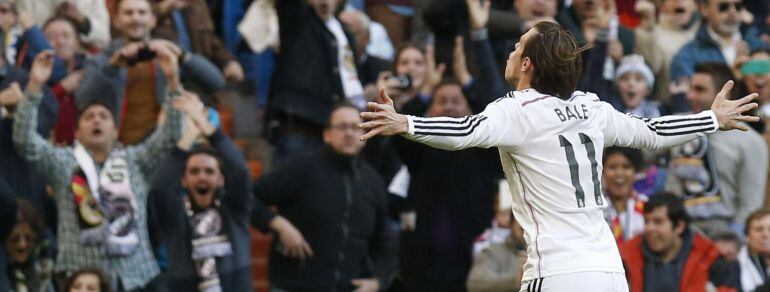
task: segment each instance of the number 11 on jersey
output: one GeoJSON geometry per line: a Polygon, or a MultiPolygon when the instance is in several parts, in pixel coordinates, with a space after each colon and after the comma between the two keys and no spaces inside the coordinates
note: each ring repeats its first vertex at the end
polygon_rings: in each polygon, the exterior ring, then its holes
{"type": "MultiPolygon", "coordinates": [[[[566,157],[568,162],[572,185],[575,189],[575,195],[577,200],[577,204],[579,208],[585,207],[585,193],[580,183],[579,166],[576,159],[572,143],[562,135],[559,134],[560,146],[564,148],[566,153],[566,157]]],[[[593,142],[588,135],[582,133],[578,133],[581,143],[585,146],[587,155],[591,164],[591,171],[594,188],[595,201],[597,205],[603,205],[603,201],[600,188],[601,188],[598,176],[598,163],[596,160],[596,155],[593,142]]]]}

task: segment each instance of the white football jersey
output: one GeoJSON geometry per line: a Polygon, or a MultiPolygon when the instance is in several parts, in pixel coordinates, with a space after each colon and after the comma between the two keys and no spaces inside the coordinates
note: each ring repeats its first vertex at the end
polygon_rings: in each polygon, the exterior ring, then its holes
{"type": "Polygon", "coordinates": [[[524,269],[523,281],[563,274],[578,272],[624,272],[618,250],[611,231],[604,219],[602,210],[608,203],[603,197],[601,182],[603,148],[614,145],[654,150],[674,146],[718,129],[718,123],[713,112],[707,111],[698,114],[682,116],[668,116],[652,119],[645,119],[621,113],[592,93],[575,92],[568,101],[527,89],[513,92],[489,104],[482,113],[462,118],[435,117],[427,118],[408,116],[409,130],[405,137],[434,147],[452,150],[473,147],[498,147],[503,168],[513,196],[513,214],[524,230],[528,246],[528,257],[524,269]]]}

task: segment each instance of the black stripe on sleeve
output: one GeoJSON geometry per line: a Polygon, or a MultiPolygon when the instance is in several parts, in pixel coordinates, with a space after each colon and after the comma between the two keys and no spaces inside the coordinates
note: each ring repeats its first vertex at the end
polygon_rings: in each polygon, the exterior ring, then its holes
{"type": "Polygon", "coordinates": [[[629,113],[629,116],[639,119],[645,122],[648,129],[661,136],[673,136],[704,132],[714,130],[712,118],[710,116],[704,117],[677,118],[666,120],[655,120],[647,118],[643,118],[629,113]],[[701,122],[705,120],[708,122],[701,122]]]}
{"type": "Polygon", "coordinates": [[[707,132],[705,131],[711,130],[707,128],[703,128],[701,129],[697,129],[685,131],[670,133],[663,132],[663,133],[658,132],[657,134],[661,136],[673,136],[684,135],[689,134],[707,132]]]}
{"type": "Polygon", "coordinates": [[[431,125],[429,126],[425,125],[421,125],[417,123],[415,123],[415,129],[430,130],[465,130],[472,126],[472,124],[481,116],[473,116],[469,121],[469,122],[463,125],[431,125]]]}
{"type": "Polygon", "coordinates": [[[654,126],[660,124],[665,124],[681,122],[692,121],[698,121],[711,120],[711,116],[706,116],[708,117],[690,118],[679,118],[664,120],[656,120],[650,124],[654,126]]]}
{"type": "Polygon", "coordinates": [[[444,117],[430,118],[423,118],[415,117],[413,120],[415,124],[415,125],[422,124],[440,124],[444,123],[449,124],[461,124],[466,123],[468,122],[470,118],[474,117],[476,116],[467,116],[464,118],[448,118],[444,117]]]}
{"type": "Polygon", "coordinates": [[[669,130],[686,128],[691,127],[696,127],[711,126],[714,124],[710,121],[706,122],[696,123],[689,124],[685,124],[668,126],[660,126],[654,127],[658,130],[669,130]]]}
{"type": "Polygon", "coordinates": [[[475,120],[472,127],[466,131],[461,131],[453,130],[453,132],[446,132],[424,131],[415,131],[415,135],[420,135],[443,136],[451,136],[455,137],[466,136],[470,135],[481,123],[488,118],[485,116],[480,116],[480,118],[475,120]]]}

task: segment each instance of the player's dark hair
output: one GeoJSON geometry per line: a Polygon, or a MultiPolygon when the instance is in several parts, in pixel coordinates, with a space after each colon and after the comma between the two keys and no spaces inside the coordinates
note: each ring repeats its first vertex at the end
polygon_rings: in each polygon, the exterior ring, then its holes
{"type": "Polygon", "coordinates": [[[557,23],[544,21],[534,25],[535,33],[525,42],[521,58],[528,57],[533,64],[533,77],[531,83],[532,87],[539,92],[557,97],[564,100],[569,99],[576,88],[582,72],[582,62],[581,53],[587,50],[590,46],[580,47],[572,34],[557,23]]]}
{"type": "Polygon", "coordinates": [[[603,156],[603,164],[605,164],[608,157],[614,154],[620,154],[627,158],[636,172],[640,171],[642,167],[643,161],[643,156],[641,150],[637,149],[624,147],[613,146],[611,147],[605,148],[603,156]]]}
{"type": "Polygon", "coordinates": [[[648,214],[662,207],[666,207],[668,219],[672,222],[672,224],[675,229],[679,222],[683,222],[686,226],[689,222],[690,218],[680,198],[669,192],[660,192],[651,196],[644,206],[644,214],[648,214]]]}

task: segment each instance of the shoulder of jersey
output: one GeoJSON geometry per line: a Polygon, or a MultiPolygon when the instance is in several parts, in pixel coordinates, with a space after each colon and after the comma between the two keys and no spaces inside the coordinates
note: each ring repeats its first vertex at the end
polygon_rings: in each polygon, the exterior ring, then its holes
{"type": "Polygon", "coordinates": [[[553,97],[548,95],[542,94],[532,89],[527,89],[519,91],[510,91],[503,96],[493,102],[515,101],[514,100],[518,102],[523,105],[531,103],[540,100],[553,97]]]}
{"type": "Polygon", "coordinates": [[[576,91],[572,94],[571,98],[567,101],[593,101],[597,102],[601,101],[597,95],[590,92],[576,91]]]}
{"type": "MultiPolygon", "coordinates": [[[[552,98],[557,98],[550,95],[539,93],[538,91],[531,89],[526,89],[519,91],[511,91],[507,93],[503,96],[494,101],[493,103],[502,102],[510,100],[514,100],[519,102],[522,107],[531,104],[535,103],[542,100],[546,100],[552,98]]],[[[600,100],[596,94],[588,92],[575,91],[570,99],[567,100],[567,102],[576,101],[590,101],[599,102],[600,100]]]]}

